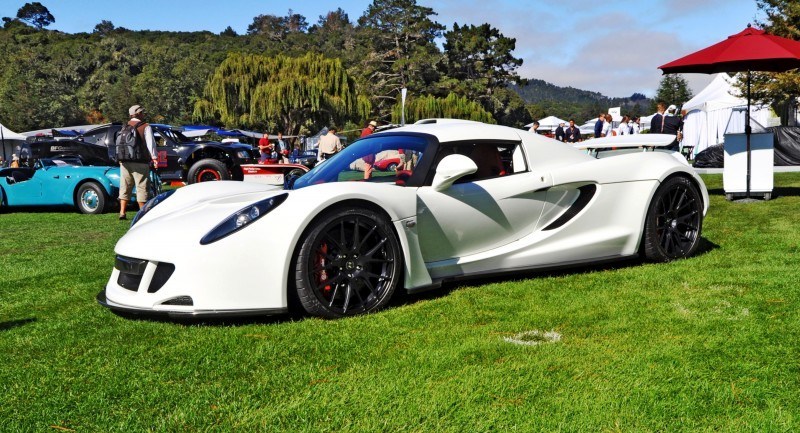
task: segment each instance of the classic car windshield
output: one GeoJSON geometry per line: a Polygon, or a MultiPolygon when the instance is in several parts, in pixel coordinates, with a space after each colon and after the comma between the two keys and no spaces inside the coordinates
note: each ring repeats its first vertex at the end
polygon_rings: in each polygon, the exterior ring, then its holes
{"type": "Polygon", "coordinates": [[[378,135],[373,137],[368,137],[357,141],[329,159],[318,165],[295,182],[293,189],[297,189],[316,184],[349,181],[388,182],[403,186],[423,159],[428,142],[426,138],[421,136],[399,135],[378,135]]]}

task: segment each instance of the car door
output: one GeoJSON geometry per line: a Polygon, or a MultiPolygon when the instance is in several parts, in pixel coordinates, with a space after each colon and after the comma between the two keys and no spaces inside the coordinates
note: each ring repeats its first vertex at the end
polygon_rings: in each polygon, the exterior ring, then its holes
{"type": "MultiPolygon", "coordinates": [[[[494,174],[486,166],[492,164],[485,155],[480,157],[470,149],[470,145],[459,144],[452,152],[471,156],[478,167],[477,176],[455,184],[443,191],[436,191],[432,186],[424,186],[418,189],[417,218],[417,228],[424,261],[428,263],[477,254],[506,245],[532,232],[540,218],[546,197],[546,189],[553,184],[550,174],[530,172],[526,166],[522,147],[516,144],[503,143],[499,150],[506,155],[502,162],[503,169],[494,174]]],[[[472,147],[487,146],[483,143],[472,147]]]]}
{"type": "Polygon", "coordinates": [[[33,206],[42,204],[42,168],[32,171],[29,169],[25,169],[25,173],[31,176],[18,177],[10,176],[4,179],[5,184],[3,186],[6,191],[7,200],[9,206],[33,206]]]}

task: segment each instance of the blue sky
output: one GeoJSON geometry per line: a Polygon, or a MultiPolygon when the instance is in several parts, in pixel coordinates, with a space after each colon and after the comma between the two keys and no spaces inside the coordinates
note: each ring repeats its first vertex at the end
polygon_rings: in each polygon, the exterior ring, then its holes
{"type": "MultiPolygon", "coordinates": [[[[755,0],[664,0],[615,1],[563,0],[559,1],[521,0],[417,0],[418,4],[431,7],[438,13],[436,20],[451,29],[453,23],[478,25],[487,22],[506,35],[517,39],[515,55],[525,60],[519,72],[522,77],[541,79],[559,85],[600,92],[608,96],[629,96],[635,92],[653,96],[661,76],[658,66],[721,40],[744,29],[746,25],[764,17],[758,10],[755,0]]],[[[319,16],[340,6],[354,22],[363,13],[372,0],[304,1],[257,0],[194,1],[178,0],[146,0],[130,1],[108,0],[40,0],[51,12],[57,21],[48,28],[70,33],[89,32],[102,20],[109,20],[116,25],[134,30],[209,31],[218,33],[229,25],[242,35],[255,16],[262,14],[286,15],[289,9],[305,16],[310,24],[316,23],[319,16]],[[137,10],[131,12],[131,5],[137,5],[137,10]]],[[[1,0],[0,15],[14,17],[25,0],[1,0]]],[[[706,75],[690,74],[685,76],[696,93],[712,79],[706,75]]]]}

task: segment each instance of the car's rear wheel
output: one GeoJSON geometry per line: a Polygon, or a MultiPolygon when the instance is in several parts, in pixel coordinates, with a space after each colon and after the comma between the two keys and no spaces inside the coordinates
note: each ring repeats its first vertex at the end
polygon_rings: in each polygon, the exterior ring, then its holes
{"type": "Polygon", "coordinates": [[[81,184],[76,195],[76,205],[79,211],[84,214],[100,214],[105,211],[107,199],[104,189],[96,183],[92,182],[81,184]]]}
{"type": "Polygon", "coordinates": [[[396,171],[398,164],[396,163],[391,163],[387,165],[386,171],[396,171]]]}
{"type": "Polygon", "coordinates": [[[231,179],[231,174],[223,162],[211,158],[207,158],[199,161],[192,165],[187,174],[187,180],[189,184],[207,181],[212,181],[227,180],[231,179]]]}
{"type": "Polygon", "coordinates": [[[295,257],[296,285],[298,297],[305,310],[310,314],[330,318],[336,318],[372,312],[384,307],[389,301],[401,277],[403,259],[398,241],[387,219],[374,211],[363,208],[351,208],[332,211],[316,221],[314,227],[304,235],[295,257]]]}
{"type": "Polygon", "coordinates": [[[687,177],[677,176],[669,179],[658,188],[653,197],[646,217],[644,235],[644,254],[648,260],[663,262],[692,256],[699,246],[702,224],[702,215],[703,207],[702,198],[695,185],[687,177]]]}

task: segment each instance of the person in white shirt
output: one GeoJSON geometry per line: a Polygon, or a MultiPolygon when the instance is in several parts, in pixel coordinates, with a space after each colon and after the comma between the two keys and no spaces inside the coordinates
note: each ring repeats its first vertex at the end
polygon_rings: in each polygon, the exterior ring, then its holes
{"type": "Polygon", "coordinates": [[[628,116],[624,116],[621,121],[620,124],[617,129],[617,135],[626,135],[630,134],[630,130],[628,124],[629,118],[628,116]]]}
{"type": "Polygon", "coordinates": [[[318,148],[318,160],[322,162],[342,150],[343,147],[340,140],[336,134],[337,128],[332,126],[328,130],[327,134],[321,137],[320,138],[318,148]]]}

